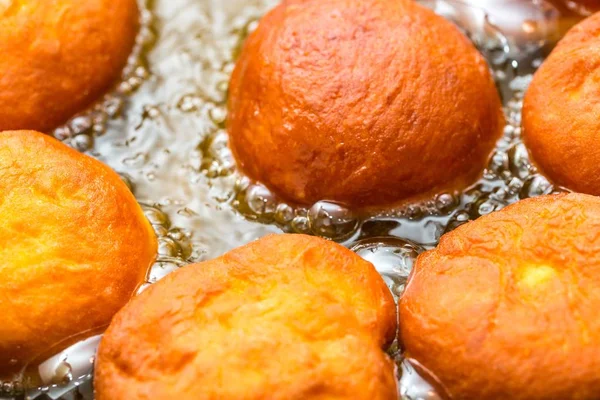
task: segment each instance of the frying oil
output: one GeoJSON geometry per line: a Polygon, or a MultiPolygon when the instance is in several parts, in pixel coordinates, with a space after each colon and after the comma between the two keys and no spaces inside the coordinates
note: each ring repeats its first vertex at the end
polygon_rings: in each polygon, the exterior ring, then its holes
{"type": "MultiPolygon", "coordinates": [[[[440,193],[420,203],[365,218],[339,203],[322,201],[308,207],[297,207],[283,202],[263,186],[240,175],[228,147],[225,122],[228,81],[244,39],[256,26],[259,19],[278,0],[143,0],[142,27],[134,52],[118,86],[95,106],[55,131],[54,135],[77,149],[101,160],[119,172],[136,196],[159,238],[159,256],[140,291],[183,265],[216,257],[233,248],[274,232],[296,232],[323,236],[344,244],[375,265],[397,299],[401,295],[409,273],[418,254],[436,245],[441,235],[469,221],[490,213],[520,199],[561,191],[535,170],[521,141],[520,120],[523,95],[533,71],[558,35],[557,11],[545,2],[532,2],[519,26],[512,18],[510,28],[502,29],[502,19],[473,6],[453,0],[442,1],[422,0],[424,4],[457,23],[487,58],[503,98],[506,121],[504,132],[480,180],[465,191],[440,193]]],[[[100,337],[94,335],[38,365],[30,365],[20,379],[0,384],[0,396],[36,399],[93,399],[91,381],[94,356],[100,337]]],[[[417,368],[393,347],[389,353],[398,361],[399,399],[432,400],[441,398],[432,385],[417,372],[417,368]]]]}

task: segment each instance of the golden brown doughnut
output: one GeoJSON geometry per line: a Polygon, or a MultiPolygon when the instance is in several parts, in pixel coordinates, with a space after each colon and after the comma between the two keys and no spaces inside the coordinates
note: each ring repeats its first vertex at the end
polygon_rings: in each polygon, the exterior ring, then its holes
{"type": "Polygon", "coordinates": [[[600,320],[597,313],[600,308],[600,198],[581,194],[561,194],[528,199],[464,225],[443,236],[437,248],[419,257],[399,305],[400,338],[408,357],[415,359],[435,376],[453,399],[507,400],[596,400],[600,391],[598,368],[600,364],[600,320]]]}
{"type": "Polygon", "coordinates": [[[567,52],[571,51],[579,47],[586,47],[595,41],[600,37],[600,12],[599,14],[595,14],[581,21],[576,25],[572,27],[557,45],[554,50],[554,52],[559,52],[563,50],[567,52]]]}
{"type": "Polygon", "coordinates": [[[230,252],[219,258],[180,269],[149,288],[129,303],[114,319],[102,340],[97,357],[95,378],[96,400],[189,399],[249,400],[254,399],[316,399],[397,400],[397,394],[393,364],[381,349],[395,337],[396,325],[395,305],[390,292],[372,265],[338,244],[310,236],[286,234],[269,236],[230,252]]]}
{"type": "Polygon", "coordinates": [[[287,201],[306,204],[325,199],[339,201],[355,206],[385,206],[436,190],[470,183],[481,173],[503,125],[500,100],[485,61],[468,39],[450,22],[410,0],[330,0],[326,1],[284,1],[262,19],[258,27],[248,38],[238,60],[230,82],[228,125],[231,148],[242,171],[252,179],[261,182],[287,201]]]}
{"type": "Polygon", "coordinates": [[[547,177],[557,184],[578,192],[600,195],[600,149],[596,132],[600,132],[600,14],[595,14],[571,29],[561,41],[536,73],[524,99],[523,116],[524,141],[528,148],[533,161],[547,177]]]}
{"type": "Polygon", "coordinates": [[[559,10],[564,13],[565,10],[571,11],[580,15],[587,16],[594,12],[600,10],[600,0],[547,0],[552,4],[559,10]]]}
{"type": "Polygon", "coordinates": [[[0,326],[0,377],[19,371],[27,362],[40,361],[52,350],[60,350],[75,342],[90,331],[107,326],[113,315],[125,304],[142,281],[158,250],[155,234],[131,192],[115,172],[97,160],[84,155],[45,135],[30,131],[0,132],[0,280],[0,308],[2,315],[0,326]]]}
{"type": "Polygon", "coordinates": [[[85,109],[106,92],[120,76],[133,47],[138,27],[138,10],[136,0],[1,0],[0,5],[0,98],[0,131],[11,129],[33,129],[47,132],[65,122],[76,113],[85,109]]]}

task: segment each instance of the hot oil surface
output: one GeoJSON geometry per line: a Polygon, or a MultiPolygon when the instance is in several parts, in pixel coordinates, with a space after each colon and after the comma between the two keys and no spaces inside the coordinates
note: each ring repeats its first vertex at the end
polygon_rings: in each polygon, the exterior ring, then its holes
{"type": "MultiPolygon", "coordinates": [[[[215,257],[233,248],[273,232],[296,232],[322,235],[341,242],[375,264],[397,298],[401,293],[416,256],[436,244],[442,234],[478,217],[499,209],[519,199],[560,191],[535,171],[520,140],[520,119],[523,94],[543,46],[555,33],[552,13],[540,5],[522,25],[529,37],[508,37],[490,21],[482,10],[456,2],[423,1],[464,28],[489,61],[503,96],[507,121],[504,133],[481,180],[463,192],[441,193],[423,202],[369,218],[361,218],[342,205],[324,201],[309,207],[294,207],[280,201],[265,188],[239,175],[227,146],[225,126],[227,85],[240,45],[259,19],[278,0],[156,0],[150,4],[141,48],[149,48],[117,89],[118,94],[108,96],[94,111],[75,118],[54,134],[75,147],[105,162],[121,174],[143,206],[159,237],[159,258],[149,275],[148,285],[183,265],[215,257]]],[[[91,399],[91,368],[98,337],[92,337],[38,366],[30,366],[25,383],[28,398],[91,399]]],[[[439,399],[432,388],[420,380],[411,364],[395,352],[400,370],[405,371],[400,381],[401,397],[407,399],[439,399]]],[[[6,384],[4,392],[21,388],[6,384]]]]}

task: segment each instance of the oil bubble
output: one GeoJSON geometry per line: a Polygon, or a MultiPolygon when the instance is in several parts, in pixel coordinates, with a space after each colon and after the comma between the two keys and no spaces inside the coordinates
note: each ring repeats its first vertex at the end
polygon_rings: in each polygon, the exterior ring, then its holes
{"type": "Polygon", "coordinates": [[[507,204],[496,199],[491,198],[487,198],[483,197],[477,201],[471,206],[471,210],[470,214],[472,219],[476,219],[482,216],[487,215],[495,211],[502,209],[507,204]]]}
{"type": "Polygon", "coordinates": [[[491,158],[489,165],[489,169],[493,172],[496,177],[501,177],[503,173],[509,170],[509,159],[507,154],[503,151],[496,151],[491,158]]]}
{"type": "Polygon", "coordinates": [[[157,225],[162,226],[168,228],[170,225],[170,223],[168,215],[159,209],[155,207],[146,205],[142,205],[143,210],[146,217],[152,225],[157,225]]]}
{"type": "Polygon", "coordinates": [[[400,297],[405,288],[408,277],[418,256],[426,249],[410,241],[393,237],[375,237],[359,241],[350,249],[357,254],[374,265],[390,289],[395,298],[400,297]]]}
{"type": "Polygon", "coordinates": [[[69,383],[73,378],[73,373],[71,365],[64,359],[55,367],[54,373],[51,379],[51,384],[63,385],[69,383]]]}
{"type": "Polygon", "coordinates": [[[91,128],[93,124],[91,116],[86,115],[84,116],[79,116],[72,119],[69,124],[71,131],[74,135],[79,135],[87,132],[91,128]]]}
{"type": "Polygon", "coordinates": [[[445,228],[444,233],[447,233],[470,221],[472,216],[466,211],[460,210],[451,217],[447,223],[445,228]]]}
{"type": "Polygon", "coordinates": [[[84,152],[90,150],[93,146],[93,138],[91,135],[85,134],[79,134],[72,139],[70,143],[72,147],[81,152],[84,152]]]}
{"type": "Polygon", "coordinates": [[[453,209],[459,204],[459,200],[454,194],[448,193],[443,193],[436,196],[435,201],[435,205],[437,210],[442,213],[448,213],[453,209]]]}
{"type": "Polygon", "coordinates": [[[307,215],[311,231],[314,235],[325,237],[334,240],[341,240],[350,236],[358,229],[360,221],[347,207],[335,202],[319,201],[310,208],[307,215]]]}
{"type": "Polygon", "coordinates": [[[398,298],[404,290],[408,277],[419,254],[423,252],[424,248],[410,241],[392,237],[376,237],[362,240],[356,243],[351,249],[364,259],[372,263],[381,275],[395,297],[398,298]]]}
{"type": "Polygon", "coordinates": [[[176,241],[169,237],[159,237],[158,242],[158,255],[163,256],[171,257],[175,258],[180,256],[182,252],[182,249],[176,241]]]}
{"type": "Polygon", "coordinates": [[[554,189],[553,185],[542,175],[536,174],[524,182],[524,184],[519,194],[520,198],[523,199],[552,193],[554,189]]]}
{"type": "MultiPolygon", "coordinates": [[[[168,257],[161,256],[157,262],[152,268],[149,275],[148,279],[148,283],[155,283],[169,274],[180,268],[183,264],[181,260],[168,257]]],[[[142,290],[146,289],[145,288],[139,288],[142,290]]]]}
{"type": "Polygon", "coordinates": [[[298,215],[293,218],[293,219],[290,225],[291,229],[296,233],[301,233],[306,234],[310,233],[310,224],[308,219],[306,216],[298,215]]]}
{"type": "Polygon", "coordinates": [[[421,366],[416,360],[402,359],[400,363],[401,378],[400,379],[400,394],[403,400],[441,400],[449,396],[442,396],[440,389],[436,389],[432,383],[435,382],[437,387],[442,387],[431,373],[427,373],[425,368],[421,366]]]}
{"type": "Polygon", "coordinates": [[[509,164],[511,172],[517,177],[523,180],[527,179],[530,175],[532,171],[532,166],[529,160],[527,149],[523,143],[517,143],[508,150],[508,154],[510,162],[509,164]]]}
{"type": "Polygon", "coordinates": [[[276,199],[272,193],[267,189],[264,186],[255,184],[250,186],[246,192],[246,200],[249,207],[252,212],[262,217],[267,217],[274,214],[277,206],[276,199]]]}
{"type": "Polygon", "coordinates": [[[275,216],[275,220],[278,224],[285,225],[289,224],[293,220],[295,213],[294,208],[285,203],[281,203],[277,205],[275,216]]]}

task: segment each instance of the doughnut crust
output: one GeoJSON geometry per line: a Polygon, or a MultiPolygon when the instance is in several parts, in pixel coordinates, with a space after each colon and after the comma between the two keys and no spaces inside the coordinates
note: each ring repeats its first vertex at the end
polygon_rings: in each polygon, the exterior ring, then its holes
{"type": "Polygon", "coordinates": [[[117,314],[101,342],[96,363],[95,387],[97,400],[187,399],[365,399],[397,399],[393,364],[381,349],[395,337],[396,325],[395,306],[390,292],[372,265],[342,246],[323,239],[301,235],[284,234],[268,236],[210,261],[184,267],[150,287],[117,314]]]}
{"type": "Polygon", "coordinates": [[[0,2],[0,94],[0,131],[14,129],[33,129],[47,133],[99,99],[119,78],[134,45],[139,25],[139,15],[136,0],[5,0],[0,2]]]}
{"type": "Polygon", "coordinates": [[[595,14],[571,29],[535,74],[524,100],[523,113],[523,127],[524,139],[533,161],[545,175],[555,183],[575,191],[589,194],[600,195],[600,148],[597,137],[600,127],[600,14],[595,14]]]}
{"type": "Polygon", "coordinates": [[[0,269],[0,308],[3,312],[0,327],[0,377],[19,371],[28,362],[41,361],[108,324],[113,316],[128,300],[145,277],[147,270],[155,258],[157,247],[155,235],[133,195],[115,172],[100,162],[76,151],[44,134],[28,131],[0,131],[0,269]]]}
{"type": "Polygon", "coordinates": [[[486,62],[467,38],[450,22],[410,0],[310,0],[306,1],[284,1],[264,17],[245,43],[230,81],[228,128],[231,148],[241,170],[252,179],[261,182],[287,201],[309,205],[323,199],[339,201],[358,207],[383,207],[444,188],[461,186],[472,181],[481,173],[503,125],[500,100],[486,62]]]}
{"type": "Polygon", "coordinates": [[[408,357],[415,359],[437,377],[452,399],[505,400],[595,400],[600,392],[600,320],[597,315],[600,304],[600,198],[581,194],[561,194],[528,199],[464,225],[443,236],[438,247],[420,256],[399,304],[400,333],[399,337],[408,357]]]}

